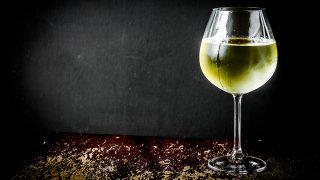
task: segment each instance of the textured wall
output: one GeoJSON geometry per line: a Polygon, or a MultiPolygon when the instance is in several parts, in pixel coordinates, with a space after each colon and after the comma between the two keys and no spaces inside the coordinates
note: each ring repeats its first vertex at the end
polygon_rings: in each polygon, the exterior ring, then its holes
{"type": "Polygon", "coordinates": [[[213,7],[235,5],[256,5],[265,7],[278,42],[279,54],[279,62],[276,73],[268,83],[261,88],[243,97],[243,133],[248,136],[261,137],[283,135],[282,131],[290,126],[299,127],[298,121],[292,121],[296,116],[292,112],[308,117],[305,99],[300,97],[293,99],[287,93],[293,90],[303,92],[304,88],[297,84],[303,81],[303,75],[310,72],[300,67],[299,61],[308,55],[293,53],[302,50],[295,45],[296,39],[291,37],[298,29],[288,28],[295,23],[298,16],[288,7],[286,13],[279,7],[270,2],[261,2],[251,3],[247,1],[241,4],[230,1],[176,1],[119,0],[115,1],[73,1],[42,3],[15,4],[15,15],[8,19],[8,61],[9,87],[8,106],[11,117],[8,128],[14,129],[23,134],[48,134],[56,131],[119,134],[196,137],[232,137],[233,104],[231,95],[221,91],[207,81],[200,70],[198,56],[201,38],[210,14],[213,7]],[[297,99],[299,103],[293,106],[297,99]]]}

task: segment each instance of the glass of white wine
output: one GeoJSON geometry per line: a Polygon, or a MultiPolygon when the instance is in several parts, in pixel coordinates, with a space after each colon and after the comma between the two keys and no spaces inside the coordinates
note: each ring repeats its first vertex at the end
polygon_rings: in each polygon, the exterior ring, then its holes
{"type": "Polygon", "coordinates": [[[277,64],[277,49],[276,42],[274,37],[264,8],[254,7],[221,7],[219,8],[214,8],[211,15],[203,36],[199,56],[201,69],[206,78],[217,87],[233,96],[234,102],[234,143],[232,151],[225,156],[215,157],[209,160],[208,164],[209,168],[215,171],[222,172],[229,174],[246,174],[250,173],[261,172],[266,169],[266,162],[258,158],[244,155],[241,145],[241,99],[243,95],[252,91],[258,88],[264,84],[270,79],[274,72],[277,64]]]}

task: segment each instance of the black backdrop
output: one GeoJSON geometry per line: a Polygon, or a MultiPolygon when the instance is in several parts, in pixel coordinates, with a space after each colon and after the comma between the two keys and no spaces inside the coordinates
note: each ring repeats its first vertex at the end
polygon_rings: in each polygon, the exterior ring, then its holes
{"type": "Polygon", "coordinates": [[[276,72],[270,81],[257,90],[244,96],[243,101],[243,138],[270,139],[285,141],[295,140],[297,144],[316,138],[317,105],[311,105],[317,102],[317,79],[316,52],[318,48],[310,45],[317,39],[315,11],[311,10],[312,4],[303,3],[280,6],[277,1],[206,1],[136,0],[74,1],[62,1],[39,2],[33,1],[8,3],[2,7],[2,23],[4,52],[2,56],[5,84],[2,88],[4,111],[1,119],[2,135],[7,167],[11,170],[32,151],[34,146],[44,140],[46,136],[54,132],[69,132],[187,137],[200,138],[231,138],[233,131],[233,102],[231,96],[210,84],[203,75],[199,67],[198,56],[201,38],[212,9],[221,6],[260,6],[265,7],[277,41],[279,56],[279,60],[276,72]]]}

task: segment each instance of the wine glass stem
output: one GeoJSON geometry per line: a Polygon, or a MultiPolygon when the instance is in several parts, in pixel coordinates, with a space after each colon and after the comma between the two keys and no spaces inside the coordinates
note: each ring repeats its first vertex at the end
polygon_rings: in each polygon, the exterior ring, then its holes
{"type": "Polygon", "coordinates": [[[241,144],[241,104],[242,94],[233,94],[234,104],[234,142],[233,149],[230,155],[229,160],[232,163],[236,163],[234,164],[240,163],[242,162],[244,155],[242,151],[241,144]]]}

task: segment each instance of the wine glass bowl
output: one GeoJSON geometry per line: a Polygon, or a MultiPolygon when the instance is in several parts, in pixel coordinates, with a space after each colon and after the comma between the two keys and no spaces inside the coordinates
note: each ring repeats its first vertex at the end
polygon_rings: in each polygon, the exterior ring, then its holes
{"type": "Polygon", "coordinates": [[[234,99],[234,145],[232,150],[228,155],[214,158],[209,160],[208,164],[209,168],[219,172],[224,172],[230,174],[244,174],[264,171],[266,168],[266,163],[262,160],[258,158],[250,156],[245,156],[241,147],[241,103],[242,95],[250,92],[260,87],[264,84],[272,77],[277,65],[277,49],[276,42],[274,37],[264,8],[254,7],[223,7],[219,8],[214,8],[211,15],[206,28],[204,34],[201,44],[199,56],[200,66],[205,77],[214,85],[224,91],[232,95],[234,99]]]}
{"type": "Polygon", "coordinates": [[[219,42],[215,42],[215,40],[211,38],[205,38],[202,43],[200,53],[200,62],[201,68],[204,74],[210,82],[219,88],[231,94],[244,94],[256,89],[266,83],[271,77],[275,70],[277,62],[277,50],[275,41],[271,40],[257,40],[253,43],[251,39],[231,37],[219,42]]]}

